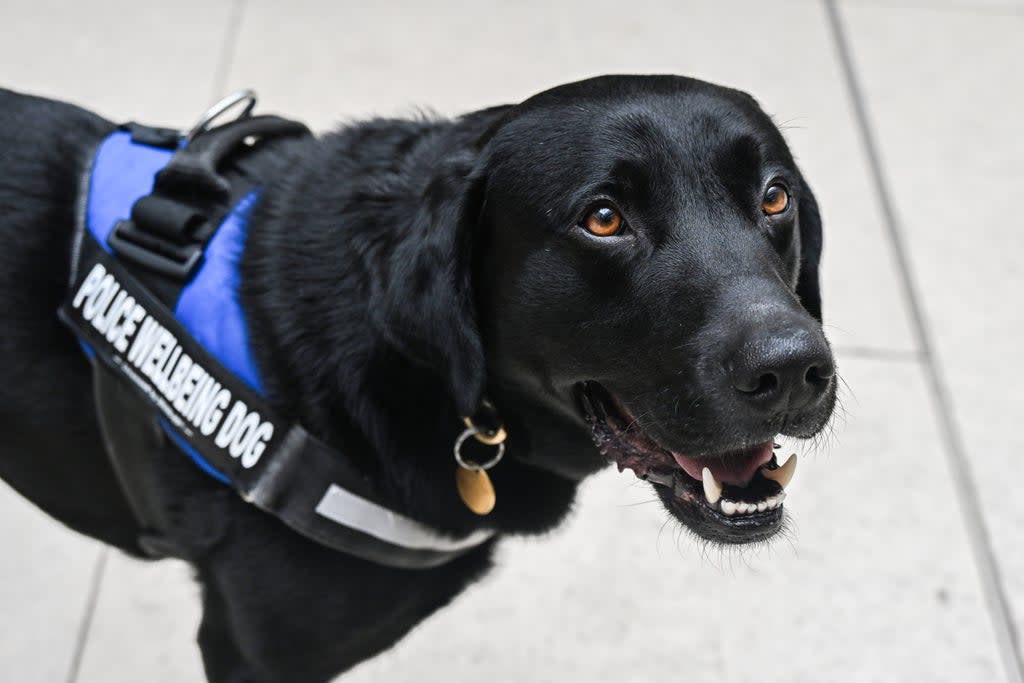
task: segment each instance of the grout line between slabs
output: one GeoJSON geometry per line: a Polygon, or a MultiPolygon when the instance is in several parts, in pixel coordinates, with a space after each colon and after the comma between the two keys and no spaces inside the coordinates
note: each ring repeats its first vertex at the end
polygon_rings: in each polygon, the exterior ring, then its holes
{"type": "Polygon", "coordinates": [[[89,594],[76,639],[73,653],[65,683],[77,683],[84,651],[89,637],[98,600],[110,548],[104,546],[98,554],[94,567],[90,585],[89,594]]]}
{"type": "Polygon", "coordinates": [[[853,61],[851,48],[838,8],[838,0],[823,0],[827,16],[871,171],[872,181],[880,202],[887,230],[898,265],[900,282],[909,311],[927,381],[930,386],[946,455],[953,473],[976,566],[978,571],[1008,683],[1024,683],[1024,668],[1013,618],[980,504],[977,486],[967,460],[963,439],[955,419],[948,388],[938,365],[919,294],[911,273],[902,226],[897,219],[887,181],[884,175],[877,144],[853,61]]]}
{"type": "Polygon", "coordinates": [[[237,51],[239,36],[243,19],[247,6],[247,0],[233,0],[229,12],[227,24],[213,79],[211,101],[216,101],[225,96],[230,73],[237,51]]]}

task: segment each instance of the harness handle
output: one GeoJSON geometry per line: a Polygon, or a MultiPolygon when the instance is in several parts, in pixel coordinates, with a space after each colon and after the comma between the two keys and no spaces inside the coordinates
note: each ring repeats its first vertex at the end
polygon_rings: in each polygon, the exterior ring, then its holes
{"type": "Polygon", "coordinates": [[[254,183],[233,183],[229,161],[237,160],[263,142],[276,138],[312,135],[304,124],[275,116],[252,116],[248,114],[255,100],[250,91],[241,91],[220,102],[208,111],[193,130],[192,142],[176,151],[168,164],[156,174],[152,193],[142,197],[134,204],[130,219],[119,222],[109,234],[108,243],[123,259],[166,277],[173,283],[183,283],[189,278],[201,261],[204,246],[228,211],[254,183]],[[208,126],[230,108],[243,102],[248,103],[242,117],[213,128],[208,126]]]}

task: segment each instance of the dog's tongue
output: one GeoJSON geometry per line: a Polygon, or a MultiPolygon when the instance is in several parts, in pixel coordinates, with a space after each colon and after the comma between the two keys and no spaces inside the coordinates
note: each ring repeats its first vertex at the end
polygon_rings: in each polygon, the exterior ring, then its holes
{"type": "Polygon", "coordinates": [[[756,473],[758,469],[770,461],[773,453],[773,443],[770,441],[751,449],[748,453],[723,457],[693,458],[673,452],[673,457],[682,469],[695,480],[701,481],[703,468],[708,467],[717,481],[743,487],[747,485],[756,473]]]}

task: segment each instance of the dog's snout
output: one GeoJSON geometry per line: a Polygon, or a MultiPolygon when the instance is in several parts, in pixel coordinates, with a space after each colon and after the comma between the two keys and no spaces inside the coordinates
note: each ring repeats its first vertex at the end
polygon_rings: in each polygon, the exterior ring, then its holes
{"type": "Polygon", "coordinates": [[[744,340],[729,362],[729,378],[732,388],[748,403],[766,412],[774,413],[799,410],[813,403],[826,393],[835,374],[835,368],[831,353],[822,334],[807,323],[797,323],[744,335],[744,340]]]}

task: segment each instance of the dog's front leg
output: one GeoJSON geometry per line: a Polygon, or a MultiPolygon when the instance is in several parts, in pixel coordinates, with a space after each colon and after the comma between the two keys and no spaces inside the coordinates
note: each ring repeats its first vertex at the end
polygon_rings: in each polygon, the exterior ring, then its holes
{"type": "Polygon", "coordinates": [[[215,586],[208,584],[203,586],[203,611],[197,639],[199,644],[207,678],[210,683],[262,683],[266,680],[250,667],[245,656],[239,648],[232,630],[226,604],[215,586]]]}
{"type": "Polygon", "coordinates": [[[204,593],[204,612],[198,638],[210,683],[326,683],[342,672],[392,646],[420,621],[448,602],[490,566],[491,544],[486,544],[445,565],[430,570],[403,570],[380,566],[327,548],[295,533],[275,519],[240,501],[225,511],[230,518],[228,535],[207,556],[196,561],[204,593]]]}

